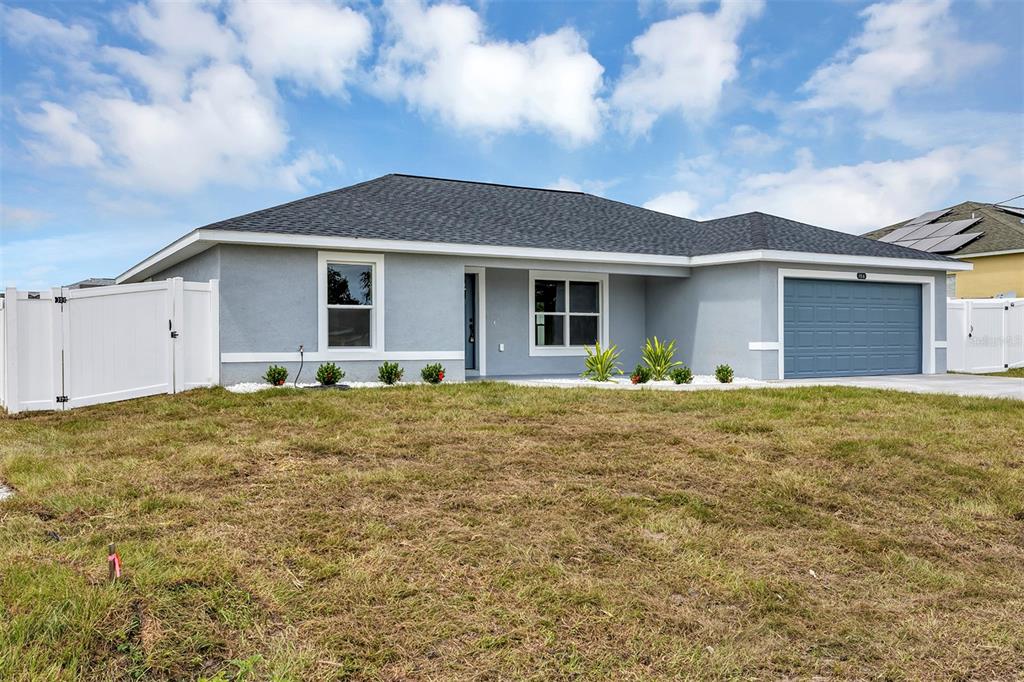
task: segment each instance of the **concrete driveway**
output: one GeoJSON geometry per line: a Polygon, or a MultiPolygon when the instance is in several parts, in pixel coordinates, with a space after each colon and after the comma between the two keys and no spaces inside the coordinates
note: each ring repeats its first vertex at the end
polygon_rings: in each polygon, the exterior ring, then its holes
{"type": "Polygon", "coordinates": [[[976,397],[1003,398],[1015,399],[1024,401],[1024,379],[1019,378],[956,374],[938,374],[934,375],[905,375],[862,377],[846,377],[826,379],[794,379],[772,382],[772,386],[833,385],[878,389],[885,389],[919,393],[932,393],[976,397]]]}

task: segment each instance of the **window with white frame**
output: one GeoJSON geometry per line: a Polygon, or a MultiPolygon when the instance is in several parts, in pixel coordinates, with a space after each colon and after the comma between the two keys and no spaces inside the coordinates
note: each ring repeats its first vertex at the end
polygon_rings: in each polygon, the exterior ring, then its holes
{"type": "Polygon", "coordinates": [[[603,303],[607,280],[601,277],[569,274],[562,276],[555,273],[539,273],[531,277],[532,313],[531,347],[537,351],[565,349],[580,349],[584,346],[592,346],[603,338],[603,303]]]}
{"type": "Polygon", "coordinates": [[[375,262],[346,261],[327,259],[322,270],[321,286],[323,290],[321,295],[326,307],[326,344],[328,349],[372,349],[376,343],[375,279],[378,273],[375,262]]]}

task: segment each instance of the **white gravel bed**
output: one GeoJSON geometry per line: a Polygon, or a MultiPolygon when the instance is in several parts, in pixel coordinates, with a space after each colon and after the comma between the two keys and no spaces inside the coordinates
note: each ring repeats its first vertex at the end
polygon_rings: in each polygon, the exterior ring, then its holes
{"type": "MultiPolygon", "coordinates": [[[[297,387],[291,382],[287,382],[282,386],[274,386],[265,382],[244,382],[224,387],[229,391],[236,393],[252,393],[267,390],[297,387]]],[[[424,382],[400,382],[397,384],[389,385],[382,382],[373,382],[343,381],[339,384],[345,385],[351,388],[386,388],[391,386],[410,385],[422,384],[424,382]]],[[[320,384],[313,382],[306,383],[301,382],[296,386],[299,388],[306,388],[318,386],[320,384]]]]}
{"type": "Polygon", "coordinates": [[[708,389],[722,389],[769,386],[768,382],[744,377],[734,377],[733,382],[724,384],[719,382],[713,375],[694,375],[692,384],[675,384],[672,380],[658,381],[651,381],[644,384],[633,384],[627,376],[616,377],[606,382],[599,382],[583,378],[561,377],[511,380],[510,383],[526,386],[546,386],[570,388],[575,387],[588,387],[610,389],[642,390],[646,389],[663,390],[676,390],[680,391],[708,389]]]}

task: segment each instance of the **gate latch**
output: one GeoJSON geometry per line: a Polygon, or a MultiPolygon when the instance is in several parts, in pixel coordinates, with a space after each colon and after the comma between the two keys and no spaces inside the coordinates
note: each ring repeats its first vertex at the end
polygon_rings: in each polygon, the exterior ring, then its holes
{"type": "Polygon", "coordinates": [[[55,402],[58,403],[67,403],[69,400],[68,396],[64,395],[60,396],[56,396],[55,398],[55,402]]]}
{"type": "Polygon", "coordinates": [[[63,304],[67,303],[67,297],[63,296],[57,296],[53,298],[55,304],[63,304]]]}
{"type": "Polygon", "coordinates": [[[179,332],[175,331],[171,331],[170,333],[170,337],[173,339],[177,339],[179,336],[179,332]]]}

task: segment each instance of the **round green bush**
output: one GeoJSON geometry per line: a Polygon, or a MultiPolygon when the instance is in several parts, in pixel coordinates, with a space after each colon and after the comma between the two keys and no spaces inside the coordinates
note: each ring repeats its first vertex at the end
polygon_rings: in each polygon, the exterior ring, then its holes
{"type": "Polygon", "coordinates": [[[397,362],[384,362],[379,368],[378,373],[378,377],[381,382],[388,385],[392,385],[400,381],[403,377],[404,371],[397,362]]]}
{"type": "Polygon", "coordinates": [[[673,370],[670,375],[675,384],[690,384],[693,380],[693,374],[689,367],[684,365],[673,370]]]}
{"type": "Polygon", "coordinates": [[[734,370],[727,364],[721,364],[716,367],[715,372],[715,376],[720,383],[732,383],[734,376],[734,370]]]}
{"type": "Polygon", "coordinates": [[[264,375],[263,379],[269,383],[276,386],[280,386],[284,384],[288,377],[288,371],[283,367],[275,365],[269,366],[264,375]]]}
{"type": "Polygon", "coordinates": [[[630,377],[631,382],[634,384],[643,384],[649,382],[652,376],[652,372],[650,368],[642,364],[638,364],[633,371],[630,377]]]}
{"type": "Polygon", "coordinates": [[[334,362],[329,362],[320,365],[316,373],[316,379],[321,384],[327,386],[336,384],[345,377],[345,372],[339,368],[334,362]]]}
{"type": "Polygon", "coordinates": [[[433,363],[425,366],[421,372],[421,376],[424,381],[430,384],[439,384],[444,380],[445,374],[444,367],[439,363],[433,363]]]}

